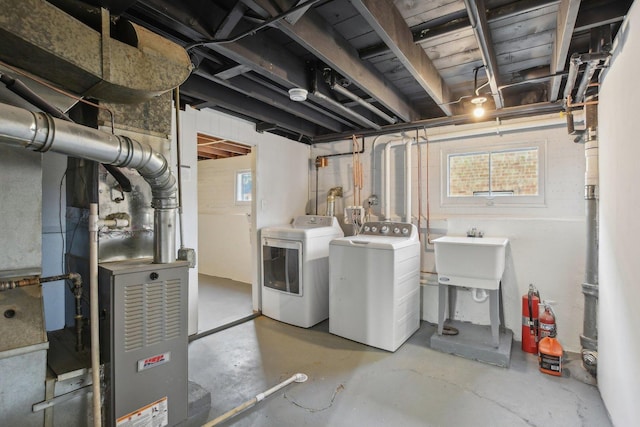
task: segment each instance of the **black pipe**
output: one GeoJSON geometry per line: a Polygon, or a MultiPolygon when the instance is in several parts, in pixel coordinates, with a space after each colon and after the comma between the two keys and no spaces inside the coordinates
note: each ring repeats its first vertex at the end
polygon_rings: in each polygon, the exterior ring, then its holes
{"type": "Polygon", "coordinates": [[[107,164],[102,164],[109,173],[115,178],[119,185],[122,191],[128,193],[132,191],[132,186],[130,181],[119,168],[113,165],[107,164]]]}
{"type": "MultiPolygon", "coordinates": [[[[317,158],[324,158],[340,156],[350,155],[354,154],[353,150],[348,152],[342,153],[338,153],[325,155],[317,156],[317,158]]],[[[365,152],[365,136],[362,136],[362,150],[358,151],[354,153],[361,154],[365,152]]]]}
{"type": "MultiPolygon", "coordinates": [[[[34,92],[22,82],[7,75],[0,73],[0,81],[11,91],[37,108],[44,112],[49,114],[54,117],[65,121],[74,122],[65,113],[34,92]]],[[[107,164],[103,164],[106,170],[115,178],[123,192],[131,192],[132,188],[130,180],[124,174],[120,169],[115,166],[107,164]]]]}
{"type": "Polygon", "coordinates": [[[67,121],[73,121],[59,109],[45,100],[34,92],[19,80],[13,78],[5,74],[0,74],[0,81],[11,91],[34,106],[56,118],[67,121]]]}
{"type": "MultiPolygon", "coordinates": [[[[374,136],[425,128],[429,128],[453,125],[475,123],[478,121],[470,114],[451,116],[420,120],[409,123],[401,123],[383,126],[380,130],[366,129],[359,131],[359,134],[363,136],[374,136]]],[[[497,110],[489,111],[485,114],[484,121],[493,120],[497,118],[504,119],[508,119],[529,116],[536,114],[544,114],[560,112],[563,108],[562,104],[545,103],[530,104],[519,106],[507,107],[497,110]]],[[[317,136],[311,139],[313,144],[325,143],[349,139],[353,132],[344,132],[317,136]]]]}

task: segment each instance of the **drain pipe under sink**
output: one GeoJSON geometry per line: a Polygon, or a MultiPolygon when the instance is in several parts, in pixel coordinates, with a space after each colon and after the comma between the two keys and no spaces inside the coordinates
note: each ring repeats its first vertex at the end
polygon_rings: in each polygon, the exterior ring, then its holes
{"type": "Polygon", "coordinates": [[[480,303],[484,302],[488,299],[489,295],[485,289],[477,288],[473,288],[471,289],[472,293],[472,297],[475,302],[480,303]]]}

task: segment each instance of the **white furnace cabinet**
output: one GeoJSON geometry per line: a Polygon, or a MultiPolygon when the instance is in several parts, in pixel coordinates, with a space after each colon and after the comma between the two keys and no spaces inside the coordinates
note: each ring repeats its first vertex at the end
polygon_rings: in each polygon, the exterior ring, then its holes
{"type": "Polygon", "coordinates": [[[188,393],[187,350],[188,346],[187,315],[188,267],[186,261],[166,264],[154,264],[147,259],[100,263],[99,275],[101,362],[105,364],[105,409],[108,426],[146,425],[161,426],[174,426],[187,418],[188,393]]]}

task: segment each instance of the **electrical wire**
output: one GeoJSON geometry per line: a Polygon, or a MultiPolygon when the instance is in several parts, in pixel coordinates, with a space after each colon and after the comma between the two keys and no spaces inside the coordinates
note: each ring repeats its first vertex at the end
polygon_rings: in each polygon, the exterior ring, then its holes
{"type": "Polygon", "coordinates": [[[310,7],[316,3],[317,3],[321,0],[311,0],[300,4],[280,14],[265,21],[261,24],[234,37],[222,39],[212,39],[194,43],[187,45],[184,49],[188,51],[194,48],[204,46],[216,44],[223,44],[236,42],[250,35],[254,35],[261,30],[297,11],[310,7]]]}
{"type": "Polygon", "coordinates": [[[59,226],[60,234],[62,242],[62,249],[61,270],[63,274],[65,270],[65,250],[66,246],[65,237],[63,230],[62,217],[62,187],[65,180],[67,173],[66,167],[65,170],[61,177],[60,181],[59,190],[59,203],[58,214],[59,226]]]}

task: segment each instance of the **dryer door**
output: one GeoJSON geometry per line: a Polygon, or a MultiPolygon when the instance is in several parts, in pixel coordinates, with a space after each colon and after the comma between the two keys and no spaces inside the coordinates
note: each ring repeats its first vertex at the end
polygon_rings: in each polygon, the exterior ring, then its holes
{"type": "Polygon", "coordinates": [[[262,286],[294,295],[302,296],[302,241],[297,241],[269,238],[262,238],[262,286]]]}

